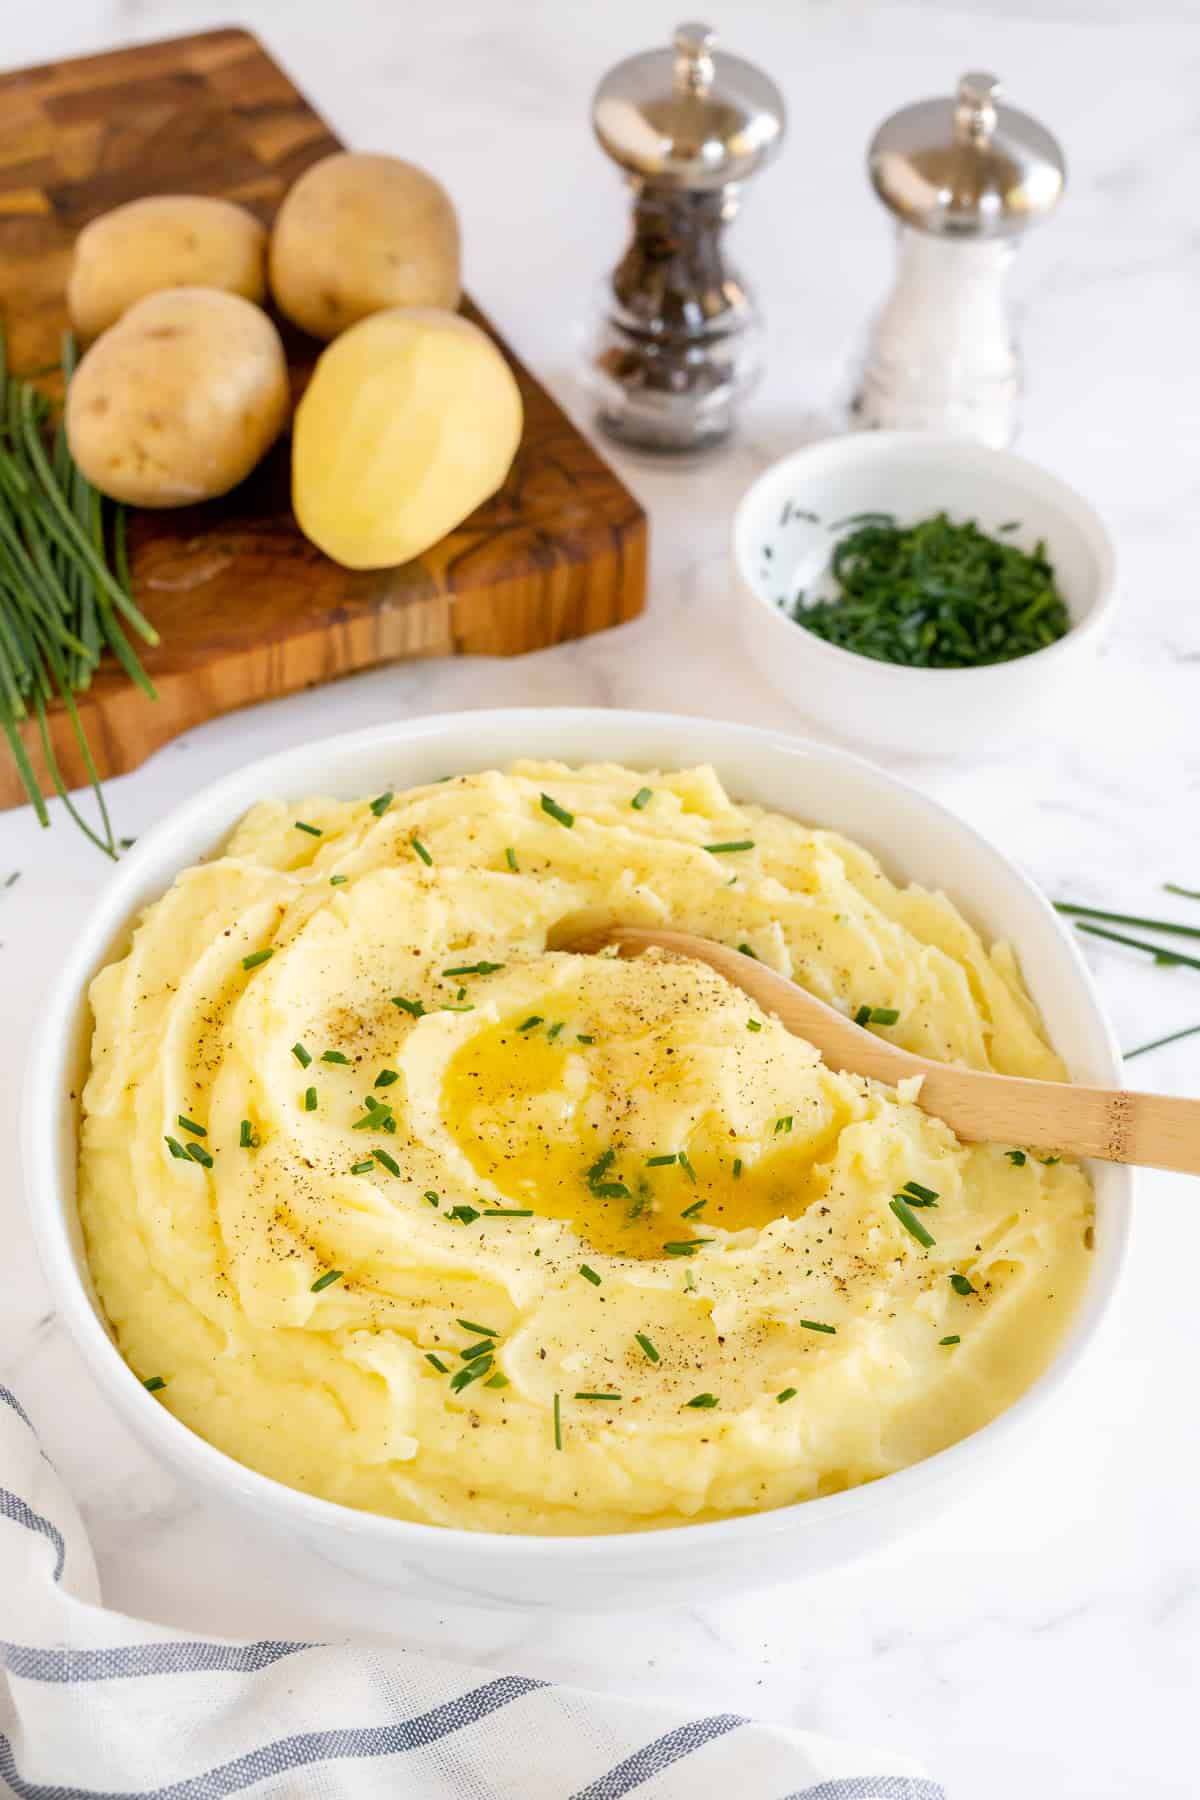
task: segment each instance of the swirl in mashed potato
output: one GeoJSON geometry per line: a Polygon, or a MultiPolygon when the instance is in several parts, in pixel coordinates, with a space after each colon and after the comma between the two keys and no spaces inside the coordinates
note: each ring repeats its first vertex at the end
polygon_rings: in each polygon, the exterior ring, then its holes
{"type": "Polygon", "coordinates": [[[80,1203],[92,1271],[123,1355],[181,1421],[243,1463],[311,1494],[389,1515],[487,1531],[578,1533],[654,1528],[780,1505],[875,1479],[938,1451],[1004,1410],[1048,1364],[1086,1278],[1092,1194],[1077,1165],[1005,1145],[964,1145],[900,1091],[825,1069],[816,1053],[706,967],[667,958],[578,957],[552,946],[598,923],[666,924],[739,946],[843,1010],[879,1009],[892,1042],[973,1068],[1062,1079],[1006,946],[987,948],[944,896],[892,883],[869,854],[836,835],[730,800],[711,768],[665,773],[528,764],[360,801],[257,805],[216,858],[189,869],[138,920],[127,954],[95,978],[92,1064],[83,1103],[80,1203]],[[909,1225],[890,1204],[907,1187],[909,1225]]]}

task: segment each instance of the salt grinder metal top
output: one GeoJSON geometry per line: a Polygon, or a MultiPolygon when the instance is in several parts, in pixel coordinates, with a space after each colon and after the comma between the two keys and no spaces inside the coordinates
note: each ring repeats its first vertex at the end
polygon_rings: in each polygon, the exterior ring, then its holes
{"type": "Polygon", "coordinates": [[[1052,135],[1031,116],[999,103],[1000,82],[990,74],[972,72],[961,77],[955,97],[927,100],[897,111],[880,126],[867,155],[875,191],[899,221],[897,277],[893,291],[877,322],[855,410],[860,426],[946,430],[1002,448],[1016,433],[1021,368],[1004,299],[1005,277],[1022,234],[1054,210],[1064,190],[1066,171],[1062,150],[1052,135]]]}
{"type": "Polygon", "coordinates": [[[701,24],[680,25],[671,47],[640,53],[616,65],[598,84],[591,115],[598,141],[623,172],[634,194],[632,239],[616,268],[603,283],[585,370],[602,425],[621,442],[656,451],[695,451],[721,442],[731,430],[737,403],[761,372],[758,310],[745,284],[725,260],[723,229],[739,208],[742,184],[766,164],[782,140],[786,120],[782,96],[763,71],[715,48],[713,31],[701,24]]]}

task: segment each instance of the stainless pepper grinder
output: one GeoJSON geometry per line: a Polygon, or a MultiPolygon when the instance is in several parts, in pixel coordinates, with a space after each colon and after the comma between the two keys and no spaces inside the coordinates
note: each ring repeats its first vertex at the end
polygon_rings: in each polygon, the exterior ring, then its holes
{"type": "Polygon", "coordinates": [[[710,28],[690,22],[677,28],[672,46],[640,53],[614,66],[598,85],[591,114],[598,141],[623,172],[633,192],[633,231],[626,252],[600,289],[597,321],[586,352],[585,374],[602,427],[623,444],[661,452],[697,451],[720,443],[731,431],[737,404],[761,372],[759,313],[749,290],[724,258],[723,229],[738,211],[743,183],[767,163],[780,144],[786,123],[783,99],[773,82],[757,67],[715,49],[710,28]]]}
{"type": "Polygon", "coordinates": [[[883,122],[870,145],[867,163],[876,192],[898,220],[898,268],[894,289],[877,321],[854,411],[857,425],[946,431],[1001,448],[1011,442],[1016,432],[1021,381],[1019,358],[1004,296],[1005,279],[1023,233],[1054,210],[1065,186],[1065,160],[1057,140],[1031,116],[998,103],[1001,83],[988,73],[968,73],[961,78],[955,98],[932,99],[905,107],[883,122]]]}

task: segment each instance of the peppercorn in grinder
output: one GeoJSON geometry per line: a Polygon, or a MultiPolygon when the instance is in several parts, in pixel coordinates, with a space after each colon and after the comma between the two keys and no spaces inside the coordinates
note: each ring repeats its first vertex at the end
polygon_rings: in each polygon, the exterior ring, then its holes
{"type": "Polygon", "coordinates": [[[659,452],[690,452],[721,444],[733,426],[737,405],[761,373],[761,328],[754,298],[724,257],[723,230],[739,209],[743,184],[769,162],[781,143],[785,126],[784,100],[773,82],[754,65],[716,50],[710,28],[692,23],[679,26],[672,47],[643,52],[616,65],[598,84],[591,115],[599,143],[623,172],[633,194],[633,235],[622,258],[600,289],[598,322],[588,349],[585,374],[602,427],[621,443],[659,452]]]}

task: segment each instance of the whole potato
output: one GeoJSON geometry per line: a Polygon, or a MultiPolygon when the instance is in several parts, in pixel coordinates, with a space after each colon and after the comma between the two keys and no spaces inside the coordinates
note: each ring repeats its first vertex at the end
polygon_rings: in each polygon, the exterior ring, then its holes
{"type": "Polygon", "coordinates": [[[179,287],[140,300],[86,351],[67,390],[65,425],[70,452],[83,473],[103,494],[144,507],[168,507],[200,501],[225,493],[245,478],[284,428],[289,406],[287,367],[279,333],[265,313],[241,297],[212,289],[179,287]]]}
{"type": "Polygon", "coordinates": [[[351,569],[383,567],[410,560],[449,532],[501,486],[512,463],[522,432],[522,400],[514,376],[498,348],[484,332],[457,314],[429,309],[397,309],[367,317],[324,350],[296,413],[293,438],[293,506],[302,531],[330,557],[351,569]]]}
{"type": "Polygon", "coordinates": [[[270,287],[280,311],[309,333],[326,341],[367,315],[397,306],[457,307],[460,296],[460,256],[458,222],[451,201],[436,180],[412,164],[385,155],[335,153],[315,164],[291,188],[280,207],[269,242],[270,287]]]}
{"type": "Polygon", "coordinates": [[[261,305],[266,295],[266,230],[245,208],[225,200],[189,195],[147,197],[127,203],[87,224],[76,240],[67,289],[68,309],[73,328],[88,340],[108,329],[138,300],[158,290],[187,286],[223,289],[261,305]]]}

